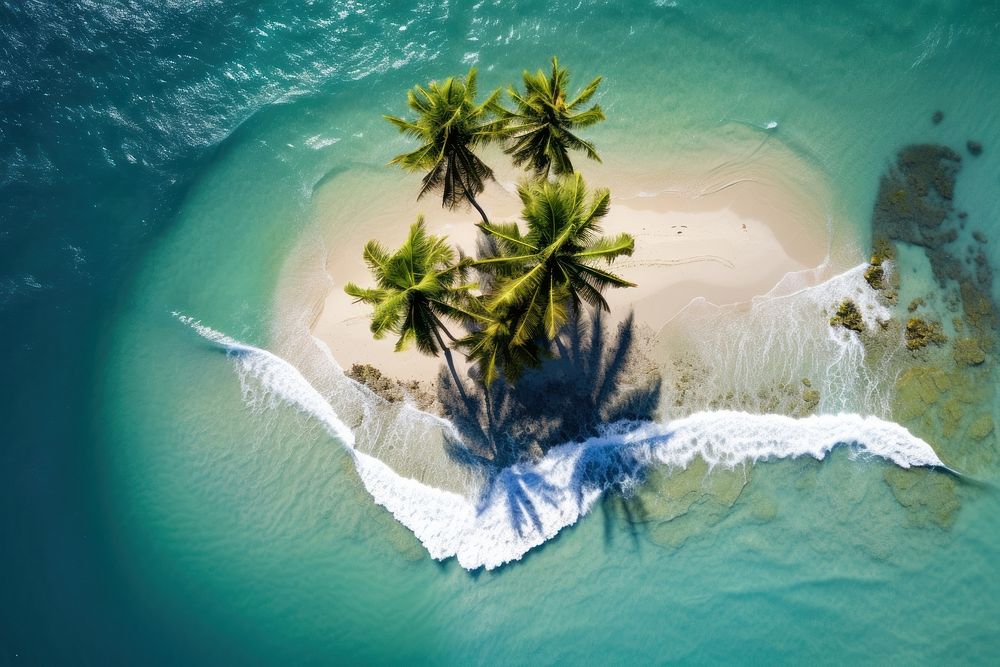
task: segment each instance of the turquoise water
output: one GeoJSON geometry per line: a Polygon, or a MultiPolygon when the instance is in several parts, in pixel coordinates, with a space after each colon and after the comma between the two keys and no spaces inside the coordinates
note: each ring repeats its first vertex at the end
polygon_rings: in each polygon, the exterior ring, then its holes
{"type": "MultiPolygon", "coordinates": [[[[993,106],[1000,84],[1000,13],[992,3],[841,4],[834,8],[683,3],[392,5],[269,3],[164,7],[2,5],[1,27],[11,46],[0,52],[4,140],[3,329],[13,385],[3,466],[11,495],[2,508],[12,580],[0,646],[5,662],[318,662],[322,663],[791,662],[991,663],[1000,655],[998,465],[989,456],[961,483],[940,472],[919,471],[901,499],[886,482],[895,465],[841,448],[820,463],[806,457],[723,469],[658,472],[631,498],[605,494],[584,518],[511,565],[488,571],[432,560],[413,534],[371,499],[350,455],[317,419],[270,395],[248,392],[234,359],[171,316],[176,310],[250,346],[281,348],[274,294],[289,252],[337,197],[338,183],[383,185],[387,159],[404,145],[379,114],[402,112],[402,91],[414,83],[479,66],[483,86],[501,85],[556,54],[582,80],[599,73],[607,78],[601,102],[610,120],[592,132],[610,170],[643,178],[674,169],[688,155],[724,151],[735,142],[778,142],[822,176],[831,191],[832,244],[845,267],[862,261],[879,178],[901,147],[914,142],[945,142],[965,155],[954,199],[970,225],[988,233],[1000,214],[1000,122],[993,106]],[[982,141],[985,153],[973,159],[962,148],[968,138],[982,141]]],[[[966,445],[930,441],[941,452],[966,445]]],[[[986,246],[996,267],[996,242],[986,246]]]]}

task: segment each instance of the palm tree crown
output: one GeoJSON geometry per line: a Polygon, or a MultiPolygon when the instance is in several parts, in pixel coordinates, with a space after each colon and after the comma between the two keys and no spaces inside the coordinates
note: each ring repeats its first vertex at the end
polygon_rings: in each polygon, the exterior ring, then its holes
{"type": "Polygon", "coordinates": [[[472,150],[505,137],[505,121],[497,116],[503,112],[498,103],[499,90],[494,91],[484,102],[477,104],[477,73],[473,67],[465,78],[449,77],[440,83],[433,81],[426,86],[416,86],[407,93],[408,106],[418,115],[413,121],[391,116],[384,116],[403,133],[419,141],[420,145],[416,150],[396,156],[390,163],[412,172],[426,172],[418,198],[433,190],[442,190],[442,203],[445,208],[452,209],[467,201],[475,207],[486,221],[486,215],[474,197],[485,189],[485,181],[493,179],[493,172],[472,150]]]}
{"type": "Polygon", "coordinates": [[[551,75],[539,70],[535,74],[523,72],[524,93],[520,93],[511,86],[508,92],[516,108],[505,115],[512,142],[506,150],[517,166],[527,165],[537,176],[547,178],[551,172],[557,175],[572,173],[574,169],[569,156],[569,150],[582,150],[589,158],[601,162],[594,146],[575,135],[574,131],[606,119],[599,105],[594,105],[587,109],[581,109],[595,93],[603,78],[597,76],[573,100],[568,100],[567,89],[569,78],[568,70],[559,66],[557,58],[553,57],[551,75]]]}
{"type": "Polygon", "coordinates": [[[349,282],[345,287],[345,292],[360,302],[375,306],[370,327],[375,339],[382,339],[388,332],[399,335],[396,351],[404,350],[412,340],[421,352],[435,356],[442,348],[447,354],[447,348],[440,337],[439,330],[452,337],[440,319],[446,317],[459,320],[469,317],[460,306],[460,301],[472,286],[459,284],[465,263],[455,263],[455,253],[444,238],[427,234],[422,216],[411,227],[407,241],[394,253],[390,253],[376,241],[369,241],[364,248],[363,257],[375,278],[377,287],[366,289],[349,282]]]}
{"type": "Polygon", "coordinates": [[[578,314],[582,302],[606,310],[610,309],[602,293],[608,287],[629,287],[635,284],[594,265],[602,261],[609,264],[619,256],[633,254],[634,238],[626,232],[614,237],[601,236],[600,219],[609,211],[610,195],[608,189],[599,189],[590,196],[580,174],[573,174],[554,182],[538,181],[521,184],[519,191],[528,232],[523,235],[515,223],[480,224],[481,229],[495,239],[497,252],[473,263],[480,269],[499,274],[494,290],[488,299],[487,307],[510,325],[510,341],[516,345],[526,344],[542,335],[552,340],[568,319],[570,306],[578,314]]]}
{"type": "Polygon", "coordinates": [[[463,351],[468,359],[478,365],[483,384],[487,389],[503,374],[509,382],[515,382],[520,376],[525,368],[540,366],[543,350],[534,339],[524,340],[515,339],[518,323],[522,321],[525,315],[523,307],[510,307],[498,313],[492,313],[488,308],[488,296],[478,299],[478,313],[475,324],[467,335],[457,341],[457,347],[463,351]]]}

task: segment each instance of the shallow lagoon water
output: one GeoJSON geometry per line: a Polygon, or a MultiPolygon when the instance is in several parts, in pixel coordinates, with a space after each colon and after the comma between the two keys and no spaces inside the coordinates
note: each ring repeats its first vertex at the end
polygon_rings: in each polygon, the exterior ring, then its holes
{"type": "MultiPolygon", "coordinates": [[[[9,520],[18,535],[15,565],[58,573],[28,577],[13,599],[30,600],[28,588],[47,578],[47,602],[31,601],[4,645],[5,654],[54,659],[107,656],[167,662],[179,659],[328,662],[469,662],[821,660],[989,663],[998,654],[998,501],[995,463],[953,489],[958,506],[941,526],[938,472],[922,473],[904,507],[883,479],[894,467],[841,448],[822,462],[802,458],[710,472],[695,468],[649,484],[677,492],[604,497],[585,518],[508,568],[468,573],[453,560],[434,562],[411,533],[371,501],[348,456],[316,421],[280,403],[247,404],[231,359],[170,315],[179,310],[248,345],[272,345],[275,283],[296,238],[317,217],[312,194],[339,174],[377,171],[403,145],[378,114],[401,111],[401,92],[412,83],[479,65],[484,85],[501,85],[556,53],[581,78],[605,74],[603,102],[610,120],[592,133],[610,168],[672,171],[682,155],[710,153],[747,134],[781,142],[825,176],[834,195],[832,246],[845,268],[861,261],[878,180],[900,147],[912,142],[985,143],[982,157],[964,156],[955,201],[986,232],[997,217],[999,119],[992,107],[1000,76],[994,62],[1000,18],[989,3],[848,5],[822,11],[720,3],[695,7],[682,2],[602,6],[422,6],[404,11],[381,6],[276,4],[218,19],[220,8],[200,5],[194,14],[214,18],[219,45],[162,37],[192,18],[182,13],[114,14],[80,41],[143,26],[165,44],[164,58],[196,52],[215,68],[177,67],[160,89],[131,97],[139,83],[117,80],[113,92],[80,94],[93,103],[85,121],[98,138],[76,143],[80,156],[95,155],[92,179],[125,177],[138,193],[133,204],[85,179],[58,180],[86,159],[50,158],[63,195],[116,213],[120,231],[60,232],[89,259],[89,287],[72,252],[38,242],[48,270],[10,264],[19,283],[6,313],[42,319],[47,298],[71,300],[62,283],[79,283],[98,313],[70,310],[63,327],[101,331],[98,349],[64,353],[86,369],[70,376],[83,389],[67,421],[87,424],[48,455],[28,454],[31,414],[10,453],[16,493],[39,509],[36,525],[9,520]],[[46,486],[72,476],[72,492],[45,493],[46,486]],[[83,461],[73,474],[50,460],[83,461]],[[35,291],[24,275],[55,288],[35,291]],[[52,520],[72,507],[79,519],[52,520]],[[940,126],[929,119],[938,108],[946,114],[940,126]],[[107,100],[130,122],[115,120],[107,100]]],[[[10,170],[5,186],[51,190],[30,169],[10,170]]],[[[132,45],[116,41],[111,53],[136,68],[156,69],[163,62],[129,57],[132,45]]],[[[45,205],[21,235],[54,236],[45,205]]],[[[40,11],[15,15],[17,21],[56,24],[59,15],[40,11]]],[[[5,129],[19,147],[33,145],[24,124],[5,129]]],[[[32,207],[28,196],[7,206],[11,216],[32,207]]],[[[94,81],[108,78],[99,63],[84,73],[94,81]]]]}

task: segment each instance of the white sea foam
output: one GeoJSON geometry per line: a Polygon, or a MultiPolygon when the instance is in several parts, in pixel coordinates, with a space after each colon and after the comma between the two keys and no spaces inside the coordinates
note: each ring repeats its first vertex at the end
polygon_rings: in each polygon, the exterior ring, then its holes
{"type": "MultiPolygon", "coordinates": [[[[863,277],[868,264],[861,264],[834,276],[828,265],[786,274],[772,290],[746,304],[719,307],[702,299],[694,301],[664,328],[660,338],[678,349],[691,350],[696,358],[711,361],[711,374],[686,404],[708,408],[714,396],[730,393],[742,399],[742,405],[756,412],[768,412],[768,398],[761,398],[759,393],[780,386],[800,386],[801,379],[808,378],[820,395],[820,412],[889,415],[894,380],[893,354],[887,354],[873,364],[866,359],[867,350],[857,334],[842,327],[830,327],[829,320],[845,298],[855,303],[868,330],[880,330],[879,322],[891,319],[892,314],[863,277]]],[[[893,267],[887,262],[883,267],[890,273],[893,267]]]]}
{"type": "Polygon", "coordinates": [[[230,358],[235,360],[243,391],[244,400],[253,405],[259,396],[265,396],[274,406],[280,401],[291,405],[317,419],[326,429],[329,434],[343,443],[346,447],[353,448],[355,441],[354,434],[338,416],[331,405],[326,401],[292,364],[265,350],[241,343],[205,325],[191,317],[174,312],[174,316],[183,323],[188,325],[204,338],[222,347],[230,358]],[[265,390],[264,395],[253,392],[247,382],[248,377],[258,381],[265,390]]]}
{"type": "Polygon", "coordinates": [[[890,461],[900,466],[944,466],[930,446],[898,424],[854,414],[822,415],[798,419],[772,414],[759,415],[730,411],[701,412],[668,423],[638,422],[609,424],[603,434],[581,443],[568,443],[550,449],[539,462],[510,465],[460,493],[441,489],[398,473],[383,460],[355,448],[355,437],[330,404],[294,366],[272,353],[239,342],[186,316],[176,315],[205,338],[223,347],[235,364],[249,404],[259,407],[286,403],[320,422],[353,458],[361,481],[374,500],[414,533],[435,560],[454,557],[465,569],[494,568],[518,559],[585,515],[604,491],[630,488],[641,482],[644,472],[656,464],[685,469],[698,456],[712,466],[731,467],[754,461],[805,456],[822,459],[838,444],[890,461]],[[265,399],[251,383],[259,385],[265,399]]]}
{"type": "Polygon", "coordinates": [[[305,139],[305,144],[309,147],[315,150],[319,150],[334,145],[340,141],[340,137],[325,137],[321,135],[315,135],[305,139]]]}

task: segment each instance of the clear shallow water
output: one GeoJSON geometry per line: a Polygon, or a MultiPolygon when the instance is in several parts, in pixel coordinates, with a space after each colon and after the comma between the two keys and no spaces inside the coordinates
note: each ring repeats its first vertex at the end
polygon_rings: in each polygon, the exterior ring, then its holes
{"type": "Polygon", "coordinates": [[[310,199],[316,184],[343,171],[378,170],[402,144],[377,116],[399,111],[405,87],[479,62],[485,85],[502,84],[557,53],[580,76],[605,73],[608,123],[594,133],[611,167],[629,168],[630,156],[724,147],[732,125],[758,131],[775,121],[777,136],[830,179],[841,246],[865,235],[879,176],[901,146],[913,141],[984,142],[986,153],[963,164],[955,199],[983,229],[998,218],[995,96],[1000,75],[994,62],[1000,18],[990,4],[853,6],[805,11],[767,5],[691,7],[679,5],[422,7],[401,12],[378,6],[278,3],[225,10],[210,3],[152,11],[80,4],[56,11],[41,5],[4,5],[3,69],[15,73],[4,87],[4,329],[14,387],[5,470],[14,496],[3,507],[12,570],[20,571],[5,612],[4,657],[263,660],[402,662],[420,658],[443,662],[784,659],[988,662],[997,655],[997,500],[995,467],[978,473],[987,485],[959,485],[961,507],[947,531],[902,508],[883,479],[887,465],[835,453],[822,464],[803,459],[695,476],[676,485],[724,487],[710,497],[638,498],[672,505],[642,511],[611,496],[583,520],[513,567],[470,575],[453,561],[433,563],[410,533],[370,501],[348,457],[317,423],[284,406],[248,411],[231,361],[169,315],[181,310],[250,345],[269,345],[274,280],[298,233],[315,215],[310,199]],[[53,396],[68,406],[52,420],[53,396]],[[936,108],[947,114],[939,127],[929,122],[936,108]]]}

